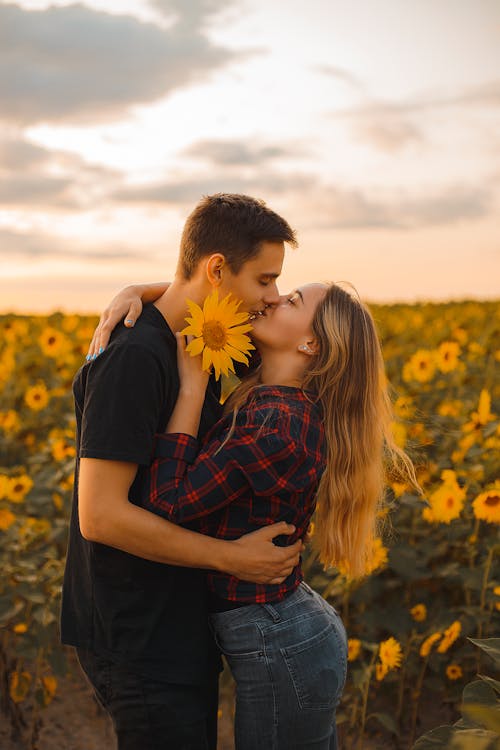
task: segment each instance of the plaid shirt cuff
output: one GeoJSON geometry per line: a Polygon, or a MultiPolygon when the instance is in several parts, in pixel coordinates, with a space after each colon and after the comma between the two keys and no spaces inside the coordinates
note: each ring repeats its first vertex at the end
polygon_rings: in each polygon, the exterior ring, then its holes
{"type": "Polygon", "coordinates": [[[199,451],[199,447],[198,440],[191,436],[183,433],[171,433],[167,434],[157,434],[155,437],[155,446],[153,454],[154,458],[169,458],[189,463],[193,463],[199,451]]]}

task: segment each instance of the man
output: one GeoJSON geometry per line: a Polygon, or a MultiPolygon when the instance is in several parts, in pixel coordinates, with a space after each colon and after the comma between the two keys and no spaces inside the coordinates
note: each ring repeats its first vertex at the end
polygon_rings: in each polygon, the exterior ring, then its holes
{"type": "MultiPolygon", "coordinates": [[[[134,328],[117,327],[102,355],[90,359],[75,376],[74,391],[77,422],[77,454],[73,508],[63,592],[61,625],[63,642],[76,646],[80,663],[113,720],[120,750],[205,750],[216,747],[217,678],[221,662],[208,628],[204,569],[222,570],[255,582],[277,582],[286,577],[298,561],[301,543],[285,548],[273,545],[272,538],[295,530],[286,524],[277,524],[231,542],[213,539],[171,524],[134,504],[141,478],[151,460],[155,433],[163,431],[176,401],[179,385],[177,370],[175,333],[185,325],[186,298],[199,303],[215,288],[243,300],[242,308],[256,315],[279,300],[275,282],[281,271],[285,242],[296,244],[290,225],[261,202],[246,196],[220,194],[204,198],[189,216],[182,235],[179,262],[174,281],[153,305],[146,306],[134,328]]],[[[219,384],[213,381],[207,391],[200,427],[201,437],[220,416],[219,384]]]]}

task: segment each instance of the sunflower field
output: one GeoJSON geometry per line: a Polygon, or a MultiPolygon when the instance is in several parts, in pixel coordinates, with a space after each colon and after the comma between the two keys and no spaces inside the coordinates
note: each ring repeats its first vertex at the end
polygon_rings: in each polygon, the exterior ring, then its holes
{"type": "MultiPolygon", "coordinates": [[[[365,578],[352,581],[335,568],[324,570],[310,553],[304,560],[307,581],[339,609],[349,634],[348,676],[338,718],[342,748],[447,748],[481,750],[500,748],[500,683],[494,678],[500,663],[500,573],[499,569],[500,487],[500,306],[494,302],[467,301],[458,303],[370,306],[379,328],[395,406],[394,436],[414,460],[423,496],[393,476],[370,571],[365,578]]],[[[10,723],[14,734],[28,731],[34,748],[45,710],[58,694],[60,683],[73,663],[59,643],[59,607],[72,489],[74,457],[74,419],[71,387],[73,376],[84,360],[97,317],[56,314],[48,316],[0,316],[0,665],[0,717],[10,723]]]]}

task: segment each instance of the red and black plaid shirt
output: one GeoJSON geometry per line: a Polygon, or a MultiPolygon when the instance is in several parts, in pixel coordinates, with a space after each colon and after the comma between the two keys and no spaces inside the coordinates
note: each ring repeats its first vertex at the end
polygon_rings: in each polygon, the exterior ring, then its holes
{"type": "MultiPolygon", "coordinates": [[[[298,388],[283,386],[258,386],[250,393],[245,405],[239,410],[233,434],[219,451],[231,425],[232,413],[221,419],[206,436],[201,447],[196,439],[183,433],[157,435],[155,457],[147,477],[141,504],[149,510],[170,520],[209,535],[230,540],[274,522],[285,521],[296,526],[296,530],[292,536],[277,538],[277,543],[288,545],[305,535],[314,509],[316,491],[325,466],[326,448],[320,408],[298,388]]],[[[302,575],[299,564],[283,583],[266,585],[249,583],[224,573],[209,573],[209,588],[223,599],[246,602],[272,602],[280,599],[299,585],[302,575]]]]}

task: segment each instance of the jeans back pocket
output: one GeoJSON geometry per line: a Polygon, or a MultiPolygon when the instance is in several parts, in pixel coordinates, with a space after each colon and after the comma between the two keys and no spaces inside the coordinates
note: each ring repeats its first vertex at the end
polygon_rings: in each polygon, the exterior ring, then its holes
{"type": "Polygon", "coordinates": [[[334,624],[330,624],[314,636],[298,644],[280,649],[294,687],[300,709],[317,710],[334,709],[340,700],[346,677],[347,665],[344,645],[334,624]]]}

